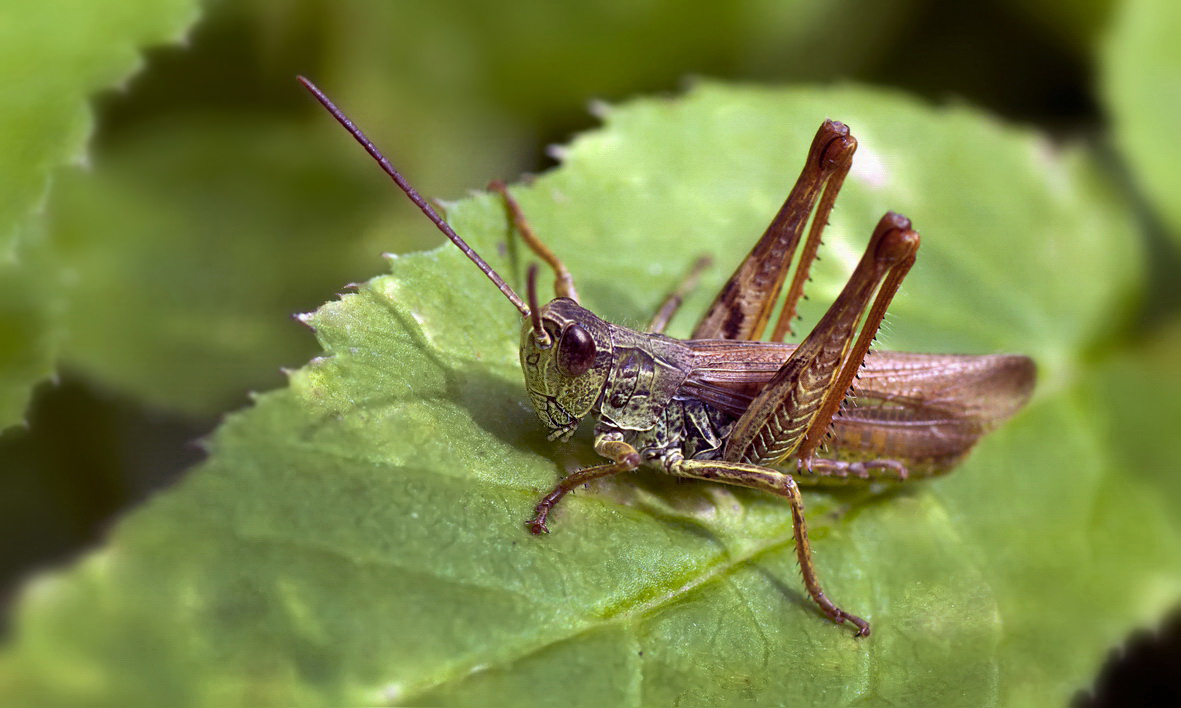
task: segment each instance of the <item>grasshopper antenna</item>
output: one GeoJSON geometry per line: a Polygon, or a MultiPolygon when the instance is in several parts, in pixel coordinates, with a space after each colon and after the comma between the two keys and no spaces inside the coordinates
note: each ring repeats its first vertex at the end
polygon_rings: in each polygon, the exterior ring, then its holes
{"type": "Polygon", "coordinates": [[[298,80],[352,136],[369,154],[408,197],[435,225],[450,240],[485,274],[525,317],[530,316],[531,309],[511,288],[449,225],[417,191],[413,188],[380,151],[348,117],[310,80],[302,76],[297,76],[298,80]]]}
{"type": "Polygon", "coordinates": [[[536,283],[538,268],[537,263],[531,263],[527,271],[527,295],[529,304],[533,335],[538,347],[542,349],[548,349],[552,344],[552,339],[547,331],[543,328],[538,305],[536,283]]]}

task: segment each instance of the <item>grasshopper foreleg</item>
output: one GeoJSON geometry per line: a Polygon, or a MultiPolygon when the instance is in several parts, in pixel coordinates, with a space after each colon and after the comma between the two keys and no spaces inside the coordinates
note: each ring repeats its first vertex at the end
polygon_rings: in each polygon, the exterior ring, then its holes
{"type": "Polygon", "coordinates": [[[786,472],[754,465],[734,462],[686,460],[681,459],[670,462],[665,469],[675,476],[706,480],[767,491],[786,498],[790,504],[797,557],[808,594],[826,616],[836,623],[850,622],[858,628],[857,636],[869,636],[870,626],[864,619],[843,610],[827,598],[819,583],[813,562],[808,537],[802,497],[792,476],[786,472]]]}
{"type": "Polygon", "coordinates": [[[640,455],[631,445],[623,441],[619,433],[613,431],[597,434],[595,442],[595,451],[600,455],[612,460],[612,463],[591,467],[577,471],[565,477],[535,506],[535,516],[526,523],[529,529],[535,536],[548,532],[546,522],[551,509],[567,494],[582,485],[596,479],[636,469],[641,463],[640,455]]]}
{"type": "Polygon", "coordinates": [[[551,267],[555,274],[554,290],[558,297],[567,297],[578,303],[579,299],[571,274],[564,264],[536,235],[520,207],[503,182],[495,181],[488,184],[488,189],[501,195],[510,218],[522,239],[531,250],[551,267]]]}

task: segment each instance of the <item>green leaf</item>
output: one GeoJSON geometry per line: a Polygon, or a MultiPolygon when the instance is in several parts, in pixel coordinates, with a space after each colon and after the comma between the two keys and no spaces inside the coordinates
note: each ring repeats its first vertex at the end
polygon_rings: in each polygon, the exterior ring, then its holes
{"type": "Polygon", "coordinates": [[[62,2],[9,4],[0,27],[0,150],[0,275],[5,297],[0,319],[0,429],[22,419],[24,407],[34,384],[52,369],[53,353],[59,334],[53,315],[62,308],[60,289],[49,285],[58,279],[51,260],[37,256],[35,264],[27,262],[30,250],[43,250],[38,217],[46,199],[52,175],[66,164],[82,160],[92,118],[87,103],[92,93],[123,81],[140,65],[139,48],[176,39],[196,17],[196,3],[192,0],[97,2],[70,0],[62,2]],[[47,287],[37,290],[28,287],[35,282],[47,287]]]}
{"type": "Polygon", "coordinates": [[[1181,123],[1181,48],[1175,40],[1181,30],[1181,5],[1171,0],[1128,0],[1123,3],[1105,48],[1102,77],[1103,94],[1114,125],[1115,140],[1131,166],[1137,183],[1159,212],[1175,241],[1181,244],[1181,141],[1176,139],[1177,126],[1181,123]]]}
{"type": "Polygon", "coordinates": [[[52,227],[62,261],[76,273],[70,295],[73,305],[66,322],[71,335],[63,359],[101,381],[155,405],[209,415],[238,404],[243,391],[280,385],[279,364],[296,365],[314,354],[314,345],[290,315],[315,305],[346,285],[352,273],[373,271],[380,265],[379,244],[391,241],[371,229],[375,220],[392,202],[388,188],[367,165],[346,158],[340,137],[282,120],[240,117],[228,122],[207,114],[139,129],[133,138],[100,155],[93,174],[75,174],[63,182],[55,200],[52,227]]]}
{"type": "MultiPolygon", "coordinates": [[[[108,547],[68,572],[32,583],[17,612],[14,645],[0,666],[10,701],[215,704],[360,703],[598,705],[880,703],[977,705],[1062,703],[1089,681],[1105,651],[1135,624],[1152,622],[1181,592],[1181,546],[1148,481],[1124,471],[1119,450],[1103,443],[1108,410],[1091,385],[1081,350],[1105,332],[1138,278],[1138,243],[1125,206],[1113,198],[1082,151],[1058,152],[1043,140],[964,109],[930,109],[898,96],[858,89],[760,90],[703,85],[681,100],[642,100],[608,112],[604,129],[579,137],[565,152],[564,165],[516,192],[538,232],[569,262],[588,306],[616,322],[640,324],[697,254],[714,252],[721,264],[685,307],[697,314],[774,214],[794,178],[816,126],[826,115],[848,121],[862,144],[826,238],[826,256],[811,289],[812,315],[832,298],[879,216],[889,207],[911,216],[926,241],[892,312],[884,344],[893,349],[1028,352],[1041,365],[1039,393],[1029,409],[986,441],[954,475],[892,493],[808,491],[809,519],[819,572],[831,597],[874,622],[874,635],[862,641],[819,616],[799,585],[786,506],[767,495],[641,473],[603,481],[563,502],[546,538],[530,537],[522,526],[537,499],[565,471],[592,461],[586,434],[565,445],[546,442],[523,393],[517,362],[518,314],[453,247],[391,259],[391,272],[305,318],[326,352],[253,407],[229,418],[210,442],[210,460],[117,528],[108,547]]],[[[490,195],[449,205],[449,220],[514,282],[521,268],[498,253],[507,233],[503,209],[490,195]]]]}

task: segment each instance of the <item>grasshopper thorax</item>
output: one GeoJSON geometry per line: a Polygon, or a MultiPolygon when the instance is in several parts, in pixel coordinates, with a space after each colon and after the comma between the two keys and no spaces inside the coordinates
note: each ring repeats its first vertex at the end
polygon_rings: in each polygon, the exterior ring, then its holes
{"type": "Polygon", "coordinates": [[[601,398],[613,360],[613,349],[610,325],[569,298],[558,297],[540,309],[540,319],[549,341],[540,341],[529,318],[523,320],[521,334],[520,358],[527,390],[539,418],[549,431],[549,439],[567,439],[573,434],[581,420],[593,411],[601,398]]]}

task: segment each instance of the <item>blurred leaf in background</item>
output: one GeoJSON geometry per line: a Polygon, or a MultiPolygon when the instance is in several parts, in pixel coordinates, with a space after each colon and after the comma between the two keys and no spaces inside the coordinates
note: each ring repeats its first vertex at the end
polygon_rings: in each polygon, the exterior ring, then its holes
{"type": "Polygon", "coordinates": [[[12,246],[7,258],[0,262],[0,429],[25,421],[25,410],[35,385],[52,374],[59,344],[62,301],[60,278],[45,241],[42,224],[24,224],[20,229],[22,234],[12,246]]]}
{"type": "Polygon", "coordinates": [[[1105,387],[1116,411],[1111,437],[1127,450],[1129,467],[1168,490],[1165,497],[1173,506],[1174,519],[1181,519],[1181,465],[1175,455],[1152,455],[1152,441],[1181,424],[1181,369],[1177,365],[1181,360],[1181,269],[1177,247],[1181,242],[1181,139],[1177,132],[1181,122],[1181,50],[1174,41],[1181,28],[1181,4],[1154,0],[1128,0],[1120,5],[1102,53],[1101,88],[1117,145],[1126,162],[1134,188],[1145,210],[1145,233],[1151,250],[1151,271],[1139,329],[1129,334],[1134,346],[1106,363],[1100,384],[1105,387]]]}
{"type": "Polygon", "coordinates": [[[1177,30],[1181,25],[1181,4],[1167,0],[1128,0],[1122,7],[1105,49],[1105,70],[1103,74],[1103,89],[1113,126],[1116,141],[1132,168],[1137,185],[1147,196],[1177,243],[1181,243],[1181,140],[1177,133],[1181,119],[1181,47],[1177,41],[1177,30]]]}
{"type": "Polygon", "coordinates": [[[1085,58],[1092,56],[1110,22],[1113,7],[1120,4],[1119,0],[1002,0],[1006,8],[1019,15],[1029,18],[1048,43],[1063,47],[1069,51],[1085,58]]]}
{"type": "Polygon", "coordinates": [[[277,384],[279,364],[297,364],[315,353],[313,343],[290,320],[292,303],[317,304],[305,294],[312,288],[329,294],[354,274],[380,262],[375,245],[362,239],[374,209],[389,194],[383,182],[344,166],[339,144],[294,124],[194,115],[189,123],[173,120],[155,129],[143,127],[101,163],[101,179],[78,173],[59,186],[52,223],[59,255],[76,276],[71,291],[76,304],[65,321],[71,336],[64,355],[79,370],[157,407],[178,406],[209,416],[237,403],[235,393],[277,384]]]}
{"type": "Polygon", "coordinates": [[[124,80],[140,63],[138,51],[145,46],[177,39],[196,15],[193,0],[154,2],[128,0],[100,5],[81,0],[71,2],[14,4],[6,9],[0,27],[0,74],[4,88],[0,95],[0,250],[0,295],[5,297],[0,309],[0,430],[21,420],[32,386],[52,370],[57,329],[55,319],[62,294],[52,256],[46,255],[40,218],[53,175],[65,165],[83,160],[92,123],[87,103],[93,93],[124,80]]]}
{"type": "Polygon", "coordinates": [[[300,138],[307,115],[292,78],[298,72],[314,74],[347,98],[359,95],[359,116],[375,115],[376,136],[448,135],[448,144],[400,140],[399,160],[430,194],[447,194],[540,163],[539,146],[568,126],[588,125],[588,98],[624,96],[636,90],[668,88],[692,72],[802,57],[810,48],[805,32],[830,21],[837,7],[807,0],[783,4],[750,0],[734,4],[663,2],[645,5],[618,1],[568,8],[542,2],[474,6],[355,2],[282,5],[266,2],[216,6],[216,16],[194,35],[197,57],[182,49],[165,52],[162,64],[138,82],[135,96],[112,107],[91,174],[73,179],[55,206],[55,230],[69,268],[72,299],[65,362],[105,386],[155,406],[205,417],[241,404],[247,391],[278,385],[278,364],[296,365],[311,354],[307,341],[282,319],[323,301],[344,284],[376,268],[375,253],[414,250],[437,239],[402,211],[390,211],[373,175],[300,138]],[[791,23],[769,21],[787,10],[791,23]],[[253,184],[263,191],[242,200],[253,184]]]}

